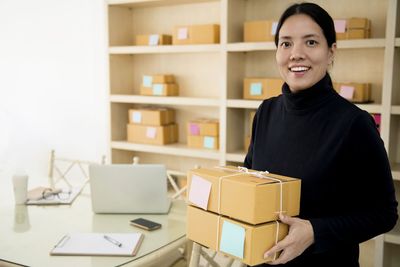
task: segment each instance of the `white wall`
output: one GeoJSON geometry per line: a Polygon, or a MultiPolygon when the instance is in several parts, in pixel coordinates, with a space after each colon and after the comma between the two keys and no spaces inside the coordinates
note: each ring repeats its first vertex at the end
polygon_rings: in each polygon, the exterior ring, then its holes
{"type": "Polygon", "coordinates": [[[57,154],[66,157],[99,161],[102,155],[108,153],[107,74],[106,59],[106,30],[104,0],[0,0],[0,173],[4,174],[22,168],[30,175],[46,175],[50,150],[55,149],[57,154]]]}

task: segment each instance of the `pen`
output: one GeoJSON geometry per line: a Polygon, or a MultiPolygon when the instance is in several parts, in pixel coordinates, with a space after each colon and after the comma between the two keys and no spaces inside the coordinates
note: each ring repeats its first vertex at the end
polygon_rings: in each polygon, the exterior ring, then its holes
{"type": "Polygon", "coordinates": [[[106,235],[102,236],[108,241],[119,247],[123,246],[122,245],[122,243],[106,235]]]}

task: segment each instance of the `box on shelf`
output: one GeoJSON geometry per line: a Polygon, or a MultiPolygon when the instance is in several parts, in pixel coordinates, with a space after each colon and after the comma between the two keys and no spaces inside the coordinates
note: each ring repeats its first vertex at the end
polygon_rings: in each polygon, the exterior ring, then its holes
{"type": "Polygon", "coordinates": [[[142,35],[136,35],[136,45],[145,46],[168,45],[171,45],[172,43],[172,37],[171,35],[159,34],[144,34],[142,35]]]}
{"type": "Polygon", "coordinates": [[[251,225],[221,216],[211,212],[208,212],[192,206],[188,206],[187,213],[187,238],[212,249],[235,257],[241,260],[242,262],[251,266],[273,260],[273,254],[270,258],[264,259],[263,256],[266,251],[275,245],[277,235],[278,241],[282,240],[288,233],[288,225],[278,222],[272,222],[256,225],[251,225]]]}
{"type": "Polygon", "coordinates": [[[370,38],[371,32],[371,23],[369,19],[365,18],[351,18],[347,19],[338,19],[334,20],[337,40],[356,39],[361,39],[370,38]]]}
{"type": "Polygon", "coordinates": [[[140,108],[136,109],[129,109],[129,123],[147,125],[155,126],[159,126],[174,123],[175,121],[175,112],[173,109],[161,108],[140,108]]]}
{"type": "Polygon", "coordinates": [[[301,180],[294,178],[273,174],[263,174],[263,178],[259,178],[260,173],[256,171],[251,170],[247,173],[236,167],[229,166],[225,167],[203,168],[190,170],[188,173],[188,185],[189,203],[210,211],[215,212],[251,224],[257,224],[277,220],[279,211],[284,211],[286,215],[295,216],[299,214],[301,180]],[[199,184],[211,189],[206,192],[199,190],[199,184]],[[220,207],[217,206],[220,202],[220,207]]]}
{"type": "Polygon", "coordinates": [[[211,119],[201,118],[200,119],[196,119],[189,122],[188,121],[187,127],[187,131],[188,135],[195,136],[219,136],[219,120],[215,119],[211,119]]]}
{"type": "Polygon", "coordinates": [[[187,138],[188,147],[193,148],[201,148],[212,149],[216,150],[219,149],[219,137],[217,136],[194,136],[188,135],[187,138]]]}
{"type": "Polygon", "coordinates": [[[147,144],[162,145],[167,144],[174,143],[178,141],[178,124],[171,124],[163,126],[149,126],[134,124],[127,124],[127,141],[130,142],[147,144]]]}
{"type": "Polygon", "coordinates": [[[243,97],[244,99],[255,100],[262,100],[280,95],[282,91],[283,80],[274,78],[244,78],[243,97]]]}
{"type": "Polygon", "coordinates": [[[246,135],[248,136],[245,136],[244,141],[244,150],[246,154],[250,145],[251,140],[251,136],[250,135],[246,135]]]}
{"type": "Polygon", "coordinates": [[[178,84],[174,83],[153,83],[151,87],[147,87],[143,85],[141,87],[140,93],[141,95],[150,96],[178,96],[179,94],[179,88],[178,84]]]}
{"type": "Polygon", "coordinates": [[[175,76],[171,74],[156,74],[154,75],[143,75],[142,84],[143,86],[148,87],[152,87],[153,84],[166,84],[166,83],[170,84],[175,83],[175,76]]]}
{"type": "Polygon", "coordinates": [[[372,101],[371,100],[371,85],[368,83],[342,83],[334,82],[333,85],[335,90],[343,97],[347,99],[352,102],[359,103],[363,103],[372,101]]]}
{"type": "Polygon", "coordinates": [[[220,43],[220,26],[217,24],[204,24],[202,25],[175,26],[174,31],[172,43],[175,45],[194,44],[213,44],[220,43]]]}
{"type": "Polygon", "coordinates": [[[262,21],[253,21],[245,22],[244,25],[244,42],[263,42],[274,41],[276,31],[278,23],[277,21],[268,20],[264,20],[262,21]]]}

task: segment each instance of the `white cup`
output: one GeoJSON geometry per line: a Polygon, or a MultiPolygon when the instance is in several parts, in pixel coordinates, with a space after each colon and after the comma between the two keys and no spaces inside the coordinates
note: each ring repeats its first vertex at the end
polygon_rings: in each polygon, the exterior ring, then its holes
{"type": "Polygon", "coordinates": [[[27,195],[28,179],[28,175],[21,173],[17,173],[19,174],[15,174],[12,178],[14,191],[15,203],[16,204],[24,204],[27,200],[27,195]]]}

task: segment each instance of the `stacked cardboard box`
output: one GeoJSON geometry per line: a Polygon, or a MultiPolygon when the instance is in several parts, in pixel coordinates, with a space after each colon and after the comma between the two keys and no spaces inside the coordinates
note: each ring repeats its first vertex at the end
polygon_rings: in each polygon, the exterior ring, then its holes
{"type": "Polygon", "coordinates": [[[297,179],[273,174],[260,173],[249,169],[247,173],[235,167],[217,167],[191,170],[188,174],[188,202],[192,206],[188,206],[187,233],[188,238],[212,249],[226,253],[239,259],[249,265],[255,265],[272,260],[273,256],[264,260],[263,254],[274,245],[277,239],[281,240],[288,232],[288,226],[277,221],[279,212],[283,211],[292,217],[299,214],[300,193],[301,181],[297,179]]]}
{"type": "Polygon", "coordinates": [[[248,120],[249,130],[248,135],[245,136],[244,143],[244,147],[246,153],[250,145],[251,139],[252,130],[252,126],[254,118],[256,111],[250,111],[249,114],[248,120]]]}
{"type": "Polygon", "coordinates": [[[261,21],[253,21],[245,22],[244,25],[244,42],[265,42],[274,41],[278,23],[277,21],[269,20],[265,20],[261,21]]]}
{"type": "Polygon", "coordinates": [[[219,149],[219,121],[214,119],[197,119],[190,121],[187,125],[187,133],[188,147],[194,148],[219,149]]]}
{"type": "Polygon", "coordinates": [[[175,122],[175,111],[171,109],[159,108],[138,108],[138,109],[129,109],[129,122],[127,125],[127,138],[128,142],[161,145],[178,142],[178,126],[175,122]]]}
{"type": "Polygon", "coordinates": [[[370,38],[371,34],[371,23],[369,19],[365,18],[351,18],[347,19],[338,19],[334,20],[337,39],[339,40],[352,39],[361,39],[370,38]]]}
{"type": "Polygon", "coordinates": [[[220,26],[216,24],[205,24],[203,25],[196,25],[180,26],[176,26],[174,29],[173,39],[172,43],[175,45],[194,44],[215,44],[220,42],[220,26]]]}
{"type": "Polygon", "coordinates": [[[281,94],[282,88],[283,83],[284,83],[282,79],[268,78],[244,78],[243,94],[243,98],[251,100],[261,100],[277,96],[281,94]]]}
{"type": "Polygon", "coordinates": [[[172,37],[171,35],[157,34],[143,34],[141,35],[137,35],[136,38],[136,45],[147,46],[166,45],[171,45],[172,43],[172,37]]]}
{"type": "Polygon", "coordinates": [[[157,75],[144,75],[141,87],[140,94],[150,96],[175,96],[179,95],[179,87],[175,80],[174,75],[168,74],[159,74],[157,75]]]}
{"type": "Polygon", "coordinates": [[[363,103],[370,102],[371,100],[371,84],[367,83],[344,83],[334,82],[333,85],[335,90],[343,97],[347,99],[352,102],[359,103],[363,103]]]}

